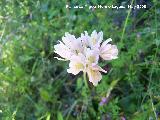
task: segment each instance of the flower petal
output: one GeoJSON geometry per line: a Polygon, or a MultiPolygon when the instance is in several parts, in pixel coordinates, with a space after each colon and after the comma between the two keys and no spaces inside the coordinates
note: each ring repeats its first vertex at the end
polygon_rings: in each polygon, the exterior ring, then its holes
{"type": "Polygon", "coordinates": [[[75,75],[77,74],[81,71],[83,71],[84,67],[82,63],[74,62],[70,62],[69,66],[71,67],[68,69],[67,70],[68,73],[71,73],[75,75]]]}
{"type": "Polygon", "coordinates": [[[70,60],[69,67],[70,68],[66,70],[68,71],[66,72],[71,73],[75,75],[79,73],[81,71],[85,71],[85,58],[83,54],[79,53],[78,55],[73,55],[70,60]]]}
{"type": "Polygon", "coordinates": [[[80,39],[76,39],[76,37],[75,36],[70,34],[67,32],[66,31],[65,36],[62,37],[62,40],[65,45],[75,54],[83,52],[83,50],[82,43],[80,39]]]}
{"type": "Polygon", "coordinates": [[[61,61],[66,61],[68,60],[61,58],[57,57],[53,57],[61,61]]]}
{"type": "Polygon", "coordinates": [[[66,46],[61,42],[60,43],[54,46],[54,50],[55,48],[54,52],[60,55],[61,57],[66,59],[69,60],[72,55],[73,55],[69,48],[66,46]]]}
{"type": "Polygon", "coordinates": [[[89,46],[89,44],[90,36],[89,36],[87,31],[84,31],[84,35],[83,33],[81,33],[81,37],[80,38],[82,42],[82,44],[84,48],[89,46]]]}
{"type": "Polygon", "coordinates": [[[95,50],[93,50],[89,48],[86,50],[86,55],[87,63],[89,64],[96,63],[97,65],[99,58],[99,50],[93,49],[95,50]]]}
{"type": "Polygon", "coordinates": [[[91,48],[99,48],[100,46],[101,41],[102,43],[103,37],[103,32],[102,31],[98,33],[97,34],[96,30],[94,30],[91,35],[89,43],[91,48]]]}
{"type": "Polygon", "coordinates": [[[88,69],[87,72],[89,79],[90,83],[91,81],[93,85],[96,86],[97,86],[98,82],[102,79],[102,76],[100,72],[96,70],[90,69],[88,69]]]}
{"type": "Polygon", "coordinates": [[[101,48],[101,49],[105,48],[105,47],[108,43],[112,41],[112,39],[110,38],[108,39],[102,43],[101,48]]]}
{"type": "Polygon", "coordinates": [[[106,71],[96,64],[94,62],[92,65],[92,69],[95,70],[100,71],[106,73],[108,72],[106,71]]]}
{"type": "Polygon", "coordinates": [[[118,57],[118,50],[116,45],[106,44],[107,45],[103,45],[100,49],[100,56],[105,60],[110,60],[118,58],[117,55],[118,57]]]}

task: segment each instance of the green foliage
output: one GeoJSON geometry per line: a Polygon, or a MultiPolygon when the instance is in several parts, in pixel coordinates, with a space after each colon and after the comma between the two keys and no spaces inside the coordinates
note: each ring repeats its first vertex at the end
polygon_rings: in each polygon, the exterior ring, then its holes
{"type": "MultiPolygon", "coordinates": [[[[119,5],[123,4],[128,5],[132,1],[122,0],[92,0],[73,1],[57,0],[1,0],[0,3],[0,86],[0,119],[3,120],[107,120],[120,120],[124,117],[129,120],[146,120],[151,119],[156,120],[160,119],[160,76],[159,78],[160,70],[160,28],[160,2],[157,0],[146,1],[142,0],[142,4],[147,4],[147,9],[132,9],[130,13],[128,9],[114,10],[116,9],[90,9],[86,8],[82,9],[66,9],[66,4],[73,6],[78,4],[81,5],[119,5]],[[78,36],[85,30],[89,31],[90,34],[94,29],[98,31],[102,30],[104,34],[104,39],[112,38],[114,44],[118,45],[119,53],[119,58],[110,62],[105,62],[102,66],[108,69],[108,73],[103,75],[103,78],[96,88],[89,82],[89,90],[85,87],[81,72],[77,77],[67,73],[68,63],[56,60],[53,46],[61,39],[65,32],[69,32],[78,36]],[[107,95],[108,97],[108,102],[102,106],[99,105],[101,98],[107,95]]],[[[133,5],[139,4],[139,0],[133,0],[133,5]]]]}

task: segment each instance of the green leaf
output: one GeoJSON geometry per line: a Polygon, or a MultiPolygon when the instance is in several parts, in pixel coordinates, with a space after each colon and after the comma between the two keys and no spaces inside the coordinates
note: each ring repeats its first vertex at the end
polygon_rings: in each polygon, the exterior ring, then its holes
{"type": "Polygon", "coordinates": [[[49,112],[47,115],[47,116],[46,120],[50,120],[50,116],[51,116],[49,112]]]}
{"type": "Polygon", "coordinates": [[[40,94],[41,98],[45,101],[50,101],[50,96],[48,92],[49,91],[43,90],[45,89],[40,89],[40,94]]]}
{"type": "Polygon", "coordinates": [[[58,112],[57,116],[57,120],[63,120],[63,116],[61,112],[58,112]]]}

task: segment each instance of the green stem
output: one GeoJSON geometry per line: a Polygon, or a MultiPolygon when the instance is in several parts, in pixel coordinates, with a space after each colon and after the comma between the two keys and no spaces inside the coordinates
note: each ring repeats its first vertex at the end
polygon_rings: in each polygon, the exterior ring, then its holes
{"type": "MultiPolygon", "coordinates": [[[[127,15],[124,25],[121,37],[121,42],[123,42],[123,39],[125,32],[128,21],[132,8],[130,8],[127,15]]],[[[131,7],[133,4],[134,0],[131,1],[131,7]]]]}
{"type": "Polygon", "coordinates": [[[84,82],[87,89],[89,89],[88,84],[86,77],[86,72],[84,72],[83,75],[84,82]]]}

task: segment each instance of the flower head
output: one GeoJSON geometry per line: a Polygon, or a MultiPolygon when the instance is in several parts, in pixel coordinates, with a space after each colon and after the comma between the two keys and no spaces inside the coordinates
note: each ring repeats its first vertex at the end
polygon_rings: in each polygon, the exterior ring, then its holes
{"type": "Polygon", "coordinates": [[[55,51],[54,52],[60,55],[63,59],[70,60],[71,58],[71,56],[75,55],[79,55],[77,54],[83,52],[82,43],[80,39],[76,39],[75,36],[68,33],[65,33],[65,36],[62,37],[62,43],[60,40],[59,44],[55,45],[54,47],[55,51]]]}
{"type": "Polygon", "coordinates": [[[103,32],[101,32],[97,33],[94,29],[90,37],[86,31],[80,35],[82,36],[78,38],[75,37],[75,36],[68,33],[65,33],[65,36],[62,37],[62,43],[60,40],[60,43],[54,46],[55,50],[55,53],[59,54],[63,59],[64,60],[68,60],[70,61],[69,65],[69,69],[67,69],[67,72],[76,75],[81,71],[84,72],[86,72],[88,76],[90,82],[92,82],[95,87],[102,78],[101,72],[107,73],[108,72],[104,70],[98,65],[99,59],[100,57],[105,60],[110,60],[118,58],[118,50],[116,46],[117,45],[112,45],[108,43],[113,40],[110,38],[105,41],[102,44],[103,36],[103,32]]]}
{"type": "Polygon", "coordinates": [[[98,104],[101,106],[102,106],[108,102],[108,98],[106,97],[102,97],[101,100],[102,101],[98,104]]]}

